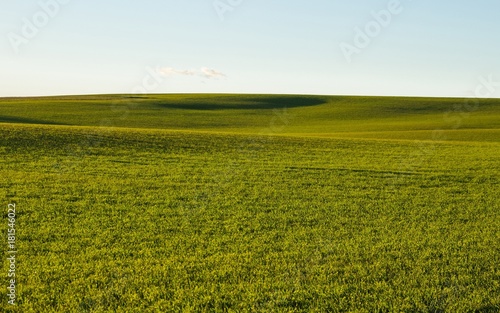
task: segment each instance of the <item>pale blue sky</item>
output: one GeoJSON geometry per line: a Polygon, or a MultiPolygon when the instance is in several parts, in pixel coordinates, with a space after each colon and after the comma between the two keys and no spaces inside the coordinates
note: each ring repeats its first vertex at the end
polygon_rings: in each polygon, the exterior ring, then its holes
{"type": "MultiPolygon", "coordinates": [[[[287,0],[154,0],[148,1],[106,0],[53,0],[25,1],[1,0],[0,5],[0,96],[73,94],[128,93],[143,91],[154,93],[213,93],[275,93],[445,96],[472,96],[482,77],[493,75],[492,80],[500,82],[500,18],[500,2],[496,0],[465,1],[399,0],[399,13],[392,13],[388,25],[376,29],[378,22],[371,12],[379,12],[397,4],[397,0],[315,0],[311,1],[287,0]],[[373,37],[361,48],[355,43],[356,27],[364,31],[371,24],[373,37]],[[349,62],[340,47],[342,43],[358,49],[349,62]],[[230,11],[218,14],[213,4],[217,2],[220,6],[234,4],[230,11]],[[53,3],[45,11],[39,3],[53,3]],[[153,76],[150,71],[161,73],[153,76]]],[[[487,95],[500,98],[500,86],[487,95]]]]}

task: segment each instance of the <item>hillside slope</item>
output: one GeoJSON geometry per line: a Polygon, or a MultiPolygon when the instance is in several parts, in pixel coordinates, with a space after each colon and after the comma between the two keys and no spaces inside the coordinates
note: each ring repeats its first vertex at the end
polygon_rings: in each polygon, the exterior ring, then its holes
{"type": "Polygon", "coordinates": [[[161,129],[261,134],[358,138],[484,141],[498,141],[500,137],[500,99],[405,98],[399,97],[300,96],[296,95],[266,95],[170,94],[137,96],[127,95],[73,96],[28,98],[0,98],[0,123],[14,123],[137,128],[157,128],[161,129]]]}

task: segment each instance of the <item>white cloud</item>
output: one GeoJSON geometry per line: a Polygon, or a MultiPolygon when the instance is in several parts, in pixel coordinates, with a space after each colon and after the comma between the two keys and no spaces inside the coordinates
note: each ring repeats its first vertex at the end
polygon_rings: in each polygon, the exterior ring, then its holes
{"type": "Polygon", "coordinates": [[[169,67],[164,67],[166,68],[161,68],[158,70],[161,75],[168,76],[180,75],[185,76],[198,76],[209,79],[216,78],[214,79],[225,77],[227,76],[223,73],[213,69],[205,67],[203,67],[198,70],[182,70],[169,67]]]}
{"type": "Polygon", "coordinates": [[[203,76],[207,78],[213,78],[226,77],[226,75],[213,69],[208,68],[204,67],[202,67],[201,70],[202,76],[203,76]]]}

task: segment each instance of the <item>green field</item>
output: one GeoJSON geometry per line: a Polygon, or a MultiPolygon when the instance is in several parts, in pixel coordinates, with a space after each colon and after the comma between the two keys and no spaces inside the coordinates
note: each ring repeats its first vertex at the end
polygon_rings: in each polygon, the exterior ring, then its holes
{"type": "Polygon", "coordinates": [[[0,194],[5,212],[0,232],[8,233],[7,204],[16,202],[16,307],[9,305],[6,292],[8,285],[7,239],[5,235],[1,312],[490,312],[500,312],[500,100],[374,97],[257,95],[106,95],[98,96],[24,98],[0,98],[0,194]]]}

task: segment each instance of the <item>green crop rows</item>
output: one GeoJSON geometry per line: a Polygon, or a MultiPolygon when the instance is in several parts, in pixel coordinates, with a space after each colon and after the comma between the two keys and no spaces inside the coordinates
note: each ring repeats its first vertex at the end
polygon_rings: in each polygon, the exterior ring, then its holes
{"type": "MultiPolygon", "coordinates": [[[[16,203],[17,219],[16,307],[10,306],[4,292],[0,306],[1,311],[34,312],[500,312],[500,100],[481,99],[473,108],[462,99],[206,95],[153,95],[140,97],[118,96],[0,99],[0,168],[2,175],[0,194],[5,209],[0,231],[7,234],[7,203],[16,203]]],[[[8,285],[8,261],[4,258],[3,291],[8,285]]]]}

